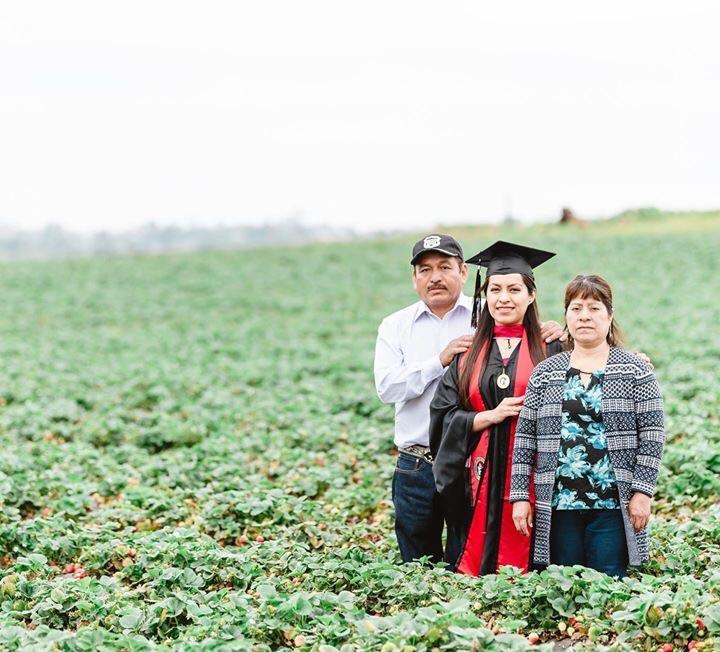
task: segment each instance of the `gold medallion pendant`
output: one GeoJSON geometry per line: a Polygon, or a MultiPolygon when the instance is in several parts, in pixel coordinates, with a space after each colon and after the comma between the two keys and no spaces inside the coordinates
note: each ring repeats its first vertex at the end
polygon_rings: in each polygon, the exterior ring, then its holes
{"type": "Polygon", "coordinates": [[[508,388],[510,384],[510,378],[504,370],[498,378],[497,377],[496,383],[499,388],[504,389],[508,388]]]}

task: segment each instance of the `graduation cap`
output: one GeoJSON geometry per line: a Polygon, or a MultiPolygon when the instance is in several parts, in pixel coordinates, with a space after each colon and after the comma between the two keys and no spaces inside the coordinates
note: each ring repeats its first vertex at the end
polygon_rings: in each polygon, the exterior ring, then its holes
{"type": "Polygon", "coordinates": [[[556,255],[554,253],[504,241],[498,241],[465,261],[468,263],[478,265],[476,280],[472,321],[472,326],[476,328],[480,309],[480,298],[482,282],[480,267],[487,267],[487,275],[519,273],[527,275],[534,280],[533,268],[537,267],[556,255]]]}

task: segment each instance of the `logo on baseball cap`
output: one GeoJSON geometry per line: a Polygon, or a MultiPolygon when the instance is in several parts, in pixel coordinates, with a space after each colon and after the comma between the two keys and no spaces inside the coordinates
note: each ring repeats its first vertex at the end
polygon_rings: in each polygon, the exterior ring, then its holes
{"type": "Polygon", "coordinates": [[[463,252],[461,246],[452,236],[444,234],[431,234],[418,241],[413,247],[410,264],[415,265],[420,257],[425,253],[434,251],[448,256],[464,258],[463,252]]]}

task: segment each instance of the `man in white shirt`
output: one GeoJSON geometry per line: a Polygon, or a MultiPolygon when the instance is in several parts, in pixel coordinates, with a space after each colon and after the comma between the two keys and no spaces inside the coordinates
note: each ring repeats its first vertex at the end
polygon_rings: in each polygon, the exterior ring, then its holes
{"type": "MultiPolygon", "coordinates": [[[[460,244],[449,235],[432,234],[417,242],[413,248],[411,261],[413,282],[419,301],[386,317],[379,326],[375,353],[374,374],[377,393],[382,402],[395,404],[395,444],[399,451],[392,486],[392,495],[395,508],[395,529],[402,559],[407,562],[427,555],[434,563],[445,559],[451,566],[460,555],[459,542],[448,530],[448,541],[443,556],[442,535],[445,521],[439,497],[435,489],[429,445],[429,407],[440,377],[455,355],[465,352],[472,342],[473,332],[471,322],[473,299],[461,292],[469,273],[460,244]]],[[[557,339],[563,332],[555,321],[544,325],[543,336],[557,339]]]]}

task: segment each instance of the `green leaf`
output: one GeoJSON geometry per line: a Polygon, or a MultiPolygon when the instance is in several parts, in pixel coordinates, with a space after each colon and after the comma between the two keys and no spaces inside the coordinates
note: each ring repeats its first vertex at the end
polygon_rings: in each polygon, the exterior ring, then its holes
{"type": "Polygon", "coordinates": [[[260,595],[263,599],[269,599],[275,597],[277,593],[275,586],[271,584],[261,584],[257,586],[256,590],[260,595]]]}
{"type": "Polygon", "coordinates": [[[140,609],[135,607],[131,607],[121,616],[119,617],[118,621],[121,627],[125,629],[137,629],[143,618],[143,611],[140,609]]]}

